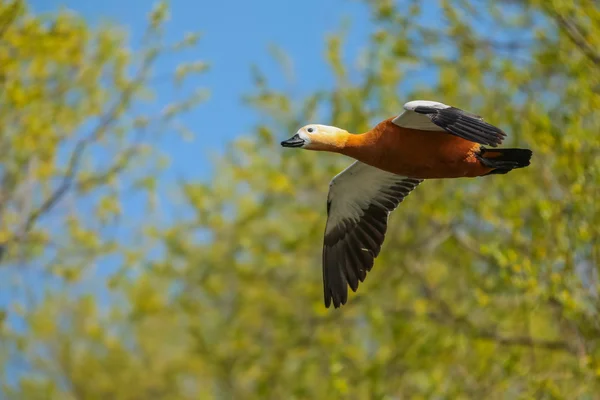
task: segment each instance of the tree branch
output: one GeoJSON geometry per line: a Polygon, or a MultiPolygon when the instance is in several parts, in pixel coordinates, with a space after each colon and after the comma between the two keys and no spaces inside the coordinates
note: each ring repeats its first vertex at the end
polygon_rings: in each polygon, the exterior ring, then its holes
{"type": "Polygon", "coordinates": [[[37,220],[49,211],[61,200],[71,187],[78,172],[81,160],[84,153],[89,144],[93,142],[114,123],[121,108],[129,103],[135,91],[144,81],[147,73],[149,69],[156,57],[154,52],[144,58],[145,59],[136,78],[121,94],[119,99],[101,120],[97,127],[93,130],[91,134],[79,141],[76,145],[69,160],[67,170],[61,182],[54,192],[41,204],[41,206],[31,213],[24,224],[22,229],[16,239],[21,241],[35,224],[37,220]]]}
{"type": "MultiPolygon", "coordinates": [[[[526,336],[505,336],[497,333],[495,328],[486,328],[476,326],[464,317],[456,315],[452,313],[440,313],[430,312],[425,314],[429,319],[435,322],[457,327],[465,334],[473,338],[492,341],[499,345],[506,346],[526,347],[567,352],[574,355],[578,355],[578,352],[570,346],[567,342],[560,340],[555,340],[539,339],[526,336]]],[[[396,309],[391,312],[400,315],[404,318],[417,318],[418,316],[413,310],[407,309],[396,309]]]]}
{"type": "Polygon", "coordinates": [[[10,3],[10,8],[2,17],[0,21],[0,38],[2,38],[10,26],[14,23],[17,18],[19,14],[20,8],[19,1],[14,0],[11,5],[10,3]]]}
{"type": "Polygon", "coordinates": [[[600,54],[596,52],[596,50],[585,38],[577,24],[568,18],[560,14],[554,9],[549,9],[550,12],[559,26],[576,46],[583,52],[585,56],[597,66],[600,66],[600,54]]]}
{"type": "Polygon", "coordinates": [[[514,346],[529,347],[550,350],[563,351],[575,355],[579,354],[578,350],[565,341],[557,340],[538,339],[527,336],[505,336],[499,333],[497,327],[481,327],[472,322],[467,316],[457,315],[446,301],[436,295],[436,290],[430,286],[426,279],[414,268],[409,268],[408,272],[418,280],[427,299],[437,304],[441,309],[443,313],[428,313],[427,316],[433,320],[449,324],[458,328],[470,336],[479,339],[490,340],[500,345],[509,346],[514,346]]]}
{"type": "Polygon", "coordinates": [[[120,173],[129,166],[131,160],[138,152],[140,148],[140,141],[144,131],[139,129],[133,144],[122,151],[116,162],[102,172],[94,175],[84,180],[77,182],[77,188],[82,188],[87,186],[101,183],[120,173]]]}

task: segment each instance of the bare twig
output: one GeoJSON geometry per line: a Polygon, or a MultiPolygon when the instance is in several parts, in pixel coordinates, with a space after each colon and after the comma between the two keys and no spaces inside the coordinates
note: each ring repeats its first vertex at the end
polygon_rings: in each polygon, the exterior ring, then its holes
{"type": "Polygon", "coordinates": [[[575,355],[578,353],[565,341],[559,340],[536,339],[526,336],[517,336],[511,337],[503,336],[491,330],[479,329],[470,330],[470,333],[481,339],[489,339],[501,345],[516,346],[522,346],[543,349],[565,351],[575,355]]]}
{"type": "Polygon", "coordinates": [[[474,239],[461,230],[455,229],[452,235],[455,240],[457,241],[460,246],[477,256],[477,257],[490,264],[496,266],[497,262],[493,257],[486,255],[481,252],[477,243],[474,239]]]}
{"type": "Polygon", "coordinates": [[[549,12],[553,15],[555,20],[560,27],[567,35],[574,44],[583,52],[585,56],[597,66],[600,66],[600,55],[596,50],[585,38],[577,24],[570,19],[560,14],[554,9],[549,9],[549,12]]]}
{"type": "MultiPolygon", "coordinates": [[[[487,47],[503,51],[527,50],[538,42],[534,39],[525,39],[521,38],[513,40],[500,41],[489,37],[480,37],[476,38],[469,35],[468,42],[474,46],[487,47]]],[[[436,37],[445,41],[454,43],[456,39],[450,34],[444,31],[410,22],[411,25],[422,35],[436,37]]],[[[403,22],[408,25],[408,21],[403,22]]]]}
{"type": "Polygon", "coordinates": [[[96,174],[84,180],[77,182],[77,187],[79,188],[104,182],[114,176],[118,174],[128,167],[132,159],[138,152],[140,148],[140,143],[144,130],[138,130],[133,144],[120,153],[116,162],[104,171],[98,174],[96,174]]]}

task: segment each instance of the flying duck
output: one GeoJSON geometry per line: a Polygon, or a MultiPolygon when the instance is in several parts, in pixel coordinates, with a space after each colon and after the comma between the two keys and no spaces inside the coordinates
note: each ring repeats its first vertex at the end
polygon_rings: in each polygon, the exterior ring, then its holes
{"type": "Polygon", "coordinates": [[[484,121],[482,117],[435,101],[416,100],[404,104],[404,113],[383,121],[367,132],[360,134],[351,134],[347,131],[333,126],[314,124],[304,126],[291,138],[280,143],[284,147],[340,153],[357,160],[331,180],[327,201],[327,217],[323,249],[323,278],[325,307],[329,308],[332,302],[336,309],[347,302],[348,286],[355,292],[373,266],[385,238],[389,214],[425,179],[473,177],[507,173],[514,169],[529,166],[532,153],[530,149],[494,149],[502,142],[506,135],[502,130],[484,121]]]}

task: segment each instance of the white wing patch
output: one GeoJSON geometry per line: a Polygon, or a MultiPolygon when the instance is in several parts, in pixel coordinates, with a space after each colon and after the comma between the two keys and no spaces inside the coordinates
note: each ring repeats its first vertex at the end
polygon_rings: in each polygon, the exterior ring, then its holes
{"type": "Polygon", "coordinates": [[[408,102],[404,105],[404,109],[407,110],[413,111],[416,107],[430,107],[439,109],[443,109],[450,108],[450,106],[444,104],[439,102],[423,100],[415,100],[413,101],[408,102]]]}
{"type": "Polygon", "coordinates": [[[404,128],[432,131],[444,131],[444,129],[433,123],[427,115],[421,114],[414,112],[415,107],[430,107],[438,109],[443,109],[450,108],[450,106],[438,102],[423,100],[415,100],[404,104],[405,111],[400,115],[391,121],[396,125],[404,128]]]}
{"type": "Polygon", "coordinates": [[[349,220],[358,221],[363,214],[363,210],[371,203],[376,200],[379,192],[383,187],[390,186],[404,177],[381,170],[358,161],[356,161],[332,179],[328,196],[328,202],[333,202],[335,198],[335,207],[331,208],[327,223],[326,234],[330,231],[343,220],[349,220]]]}

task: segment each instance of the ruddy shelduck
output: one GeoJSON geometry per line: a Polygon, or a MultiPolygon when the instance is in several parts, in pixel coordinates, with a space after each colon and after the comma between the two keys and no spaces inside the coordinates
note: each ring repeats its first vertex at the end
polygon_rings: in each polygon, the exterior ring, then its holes
{"type": "Polygon", "coordinates": [[[502,130],[486,122],[479,116],[438,102],[418,100],[406,103],[402,114],[383,121],[367,132],[360,134],[351,134],[347,131],[333,126],[314,124],[304,126],[291,138],[282,142],[281,146],[340,153],[358,160],[332,179],[330,184],[327,202],[327,220],[324,237],[323,257],[324,306],[337,308],[347,302],[348,286],[355,292],[372,267],[384,241],[389,215],[409,193],[425,179],[471,177],[501,174],[529,165],[532,152],[527,149],[489,149],[482,145],[493,147],[501,144],[506,135],[502,130]]]}

